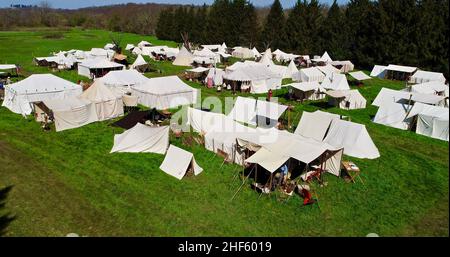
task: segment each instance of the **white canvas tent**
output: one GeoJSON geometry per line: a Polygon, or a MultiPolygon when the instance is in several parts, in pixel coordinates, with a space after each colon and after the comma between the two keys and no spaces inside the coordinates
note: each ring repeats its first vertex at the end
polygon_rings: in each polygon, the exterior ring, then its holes
{"type": "Polygon", "coordinates": [[[244,59],[248,59],[255,58],[255,54],[254,51],[248,48],[244,47],[235,47],[233,53],[232,51],[232,56],[237,58],[244,59]]]}
{"type": "Polygon", "coordinates": [[[408,129],[409,125],[409,120],[406,119],[408,110],[412,109],[412,106],[405,104],[393,102],[386,102],[378,108],[378,110],[373,120],[373,122],[384,125],[404,130],[408,129]]]}
{"type": "Polygon", "coordinates": [[[314,67],[309,67],[311,68],[306,68],[300,69],[298,73],[293,74],[292,78],[294,81],[309,82],[315,81],[320,82],[322,82],[325,78],[325,76],[318,68],[314,67]]]}
{"type": "Polygon", "coordinates": [[[415,84],[428,82],[433,81],[440,82],[443,84],[444,84],[446,80],[443,74],[444,73],[426,71],[418,70],[411,76],[410,81],[410,82],[415,84]]]}
{"type": "Polygon", "coordinates": [[[132,94],[138,97],[138,102],[143,105],[152,108],[160,110],[179,107],[177,106],[194,104],[197,99],[197,90],[184,83],[178,76],[167,76],[166,77],[150,78],[147,82],[138,85],[132,86],[132,94]]]}
{"type": "Polygon", "coordinates": [[[333,90],[350,90],[350,87],[347,80],[346,76],[343,74],[339,74],[333,73],[335,74],[327,75],[326,77],[321,84],[322,87],[326,89],[333,90]]]}
{"type": "Polygon", "coordinates": [[[121,64],[109,61],[110,60],[102,59],[88,59],[78,64],[78,74],[86,77],[91,78],[92,74],[96,77],[100,77],[104,75],[108,72],[114,70],[123,70],[125,66],[121,64]]]}
{"type": "Polygon", "coordinates": [[[262,56],[259,52],[255,47],[253,47],[252,51],[255,58],[258,58],[262,56]]]}
{"type": "Polygon", "coordinates": [[[148,64],[144,59],[140,53],[138,56],[131,66],[132,69],[136,69],[145,65],[149,65],[148,64]]]}
{"type": "Polygon", "coordinates": [[[44,100],[43,103],[53,114],[55,128],[57,132],[69,129],[77,128],[94,122],[98,121],[95,105],[89,100],[81,99],[77,97],[69,97],[71,98],[60,99],[44,100]]]}
{"type": "Polygon", "coordinates": [[[306,82],[292,83],[284,86],[290,86],[293,88],[293,92],[295,97],[301,100],[319,100],[325,98],[325,94],[324,94],[326,90],[322,88],[318,82],[315,81],[311,82],[306,82]]]}
{"type": "Polygon", "coordinates": [[[112,50],[115,46],[115,45],[111,43],[107,43],[104,47],[105,50],[112,50]]]}
{"type": "Polygon", "coordinates": [[[386,71],[387,66],[379,65],[374,65],[374,66],[370,74],[371,78],[372,77],[384,78],[385,74],[385,69],[386,71]]]}
{"type": "Polygon", "coordinates": [[[425,94],[413,92],[401,91],[394,90],[386,88],[382,88],[377,96],[371,104],[379,107],[387,102],[408,103],[410,98],[412,102],[417,102],[434,105],[443,106],[445,105],[445,96],[441,96],[430,94],[425,94]]]}
{"type": "Polygon", "coordinates": [[[131,86],[144,83],[148,81],[148,78],[143,75],[137,71],[133,69],[129,70],[125,70],[111,71],[106,74],[106,75],[99,79],[107,86],[117,95],[123,95],[127,93],[131,92],[131,86]]]}
{"type": "Polygon", "coordinates": [[[380,157],[379,151],[378,150],[367,131],[365,125],[347,121],[334,119],[331,123],[329,130],[324,140],[324,142],[336,147],[344,147],[344,154],[354,157],[358,158],[362,158],[373,159],[380,157]]]}
{"type": "Polygon", "coordinates": [[[170,145],[163,162],[160,167],[165,173],[174,177],[180,180],[184,177],[189,169],[192,169],[194,175],[200,174],[203,170],[196,162],[193,154],[185,150],[180,148],[173,145],[170,145]]]}
{"type": "Polygon", "coordinates": [[[173,65],[180,66],[190,66],[193,61],[194,57],[194,55],[187,50],[183,45],[181,49],[179,52],[176,56],[175,60],[173,61],[173,65]]]}
{"type": "Polygon", "coordinates": [[[12,111],[12,112],[24,115],[29,115],[32,111],[31,103],[47,100],[56,99],[62,99],[79,96],[82,92],[82,87],[76,84],[58,77],[51,74],[33,74],[25,79],[9,85],[5,85],[5,95],[2,105],[12,111]]]}
{"type": "Polygon", "coordinates": [[[360,94],[358,90],[354,89],[355,90],[337,90],[327,91],[326,94],[328,95],[329,99],[328,103],[339,108],[348,110],[355,109],[364,109],[366,106],[366,99],[360,94]]]}
{"type": "Polygon", "coordinates": [[[137,46],[142,49],[142,48],[146,47],[150,47],[153,45],[147,41],[143,40],[144,41],[139,42],[137,46]]]}
{"type": "MultiPolygon", "coordinates": [[[[212,52],[210,49],[206,48],[205,48],[201,50],[196,50],[193,52],[194,58],[200,57],[201,58],[206,60],[207,59],[211,60],[211,63],[220,63],[220,54],[212,52]]],[[[209,63],[208,61],[207,63],[209,63]]]]}
{"type": "Polygon", "coordinates": [[[317,68],[327,76],[330,77],[336,74],[339,74],[340,72],[341,71],[337,69],[333,66],[329,64],[328,64],[324,66],[316,66],[316,68],[317,68]]]}
{"type": "Polygon", "coordinates": [[[347,73],[354,70],[354,65],[351,61],[347,60],[343,61],[333,61],[329,63],[340,70],[340,72],[347,73]]]}
{"type": "Polygon", "coordinates": [[[350,72],[349,75],[355,79],[359,81],[368,80],[366,79],[371,79],[371,77],[367,75],[363,72],[362,71],[359,71],[355,72],[350,72]]]}
{"type": "Polygon", "coordinates": [[[294,74],[298,73],[298,70],[295,64],[294,60],[291,60],[286,71],[285,76],[287,78],[293,78],[294,74]]]}
{"type": "Polygon", "coordinates": [[[303,112],[302,117],[296,130],[294,133],[315,140],[322,141],[336,148],[344,148],[344,154],[354,157],[359,158],[375,159],[380,156],[377,148],[373,142],[364,125],[352,122],[341,120],[338,115],[318,111],[311,113],[303,112]]]}
{"type": "Polygon", "coordinates": [[[264,93],[269,91],[269,89],[275,90],[281,88],[281,83],[282,79],[281,75],[275,73],[265,65],[257,63],[252,63],[248,63],[234,64],[233,67],[228,67],[234,69],[226,72],[223,78],[230,81],[234,81],[245,82],[250,85],[250,93],[264,93]]]}
{"type": "Polygon", "coordinates": [[[430,137],[447,141],[449,141],[449,109],[447,108],[435,106],[419,103],[415,103],[408,115],[407,118],[417,117],[416,122],[416,133],[430,137]]]}
{"type": "Polygon", "coordinates": [[[136,47],[132,44],[127,44],[125,48],[125,50],[129,51],[135,48],[136,47]]]}
{"type": "Polygon", "coordinates": [[[242,122],[253,125],[256,125],[264,127],[274,127],[277,123],[279,118],[286,110],[288,106],[277,104],[277,103],[258,100],[253,98],[238,97],[236,99],[234,106],[228,116],[229,117],[237,121],[242,122]],[[269,124],[267,124],[267,119],[269,119],[269,124]]]}
{"type": "Polygon", "coordinates": [[[272,58],[272,53],[270,48],[268,48],[264,53],[262,56],[262,57],[259,61],[259,63],[266,65],[274,65],[274,63],[272,59],[273,57],[272,58]]]}
{"type": "Polygon", "coordinates": [[[444,84],[443,82],[437,81],[428,81],[430,82],[426,82],[418,84],[411,85],[410,89],[405,89],[403,90],[409,92],[407,91],[414,92],[424,94],[431,94],[435,95],[446,96],[445,92],[448,90],[448,85],[444,84]]]}
{"type": "Polygon", "coordinates": [[[225,75],[225,71],[219,68],[210,68],[206,78],[205,79],[205,83],[208,83],[208,80],[212,79],[214,87],[215,86],[218,86],[223,84],[223,76],[225,75]]]}
{"type": "Polygon", "coordinates": [[[124,112],[122,97],[115,94],[100,80],[96,80],[91,86],[80,95],[80,98],[89,100],[94,103],[98,119],[101,121],[111,119],[117,117],[122,116],[124,112]]]}
{"type": "Polygon", "coordinates": [[[110,153],[117,152],[131,152],[135,153],[139,152],[152,153],[165,154],[167,149],[169,145],[169,126],[152,127],[142,124],[138,122],[135,126],[131,128],[120,134],[116,134],[114,137],[114,145],[110,153]]]}

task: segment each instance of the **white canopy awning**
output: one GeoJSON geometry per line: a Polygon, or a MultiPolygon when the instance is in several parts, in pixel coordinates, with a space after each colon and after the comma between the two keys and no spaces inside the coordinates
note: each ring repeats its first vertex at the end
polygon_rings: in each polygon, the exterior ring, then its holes
{"type": "Polygon", "coordinates": [[[365,73],[361,71],[356,71],[358,72],[350,72],[349,75],[353,77],[355,79],[360,81],[364,80],[371,79],[371,77],[365,74],[365,73]]]}

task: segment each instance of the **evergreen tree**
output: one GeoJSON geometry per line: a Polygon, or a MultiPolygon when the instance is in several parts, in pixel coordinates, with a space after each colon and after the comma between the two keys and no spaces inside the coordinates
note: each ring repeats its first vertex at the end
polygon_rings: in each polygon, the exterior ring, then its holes
{"type": "Polygon", "coordinates": [[[258,37],[258,30],[257,17],[255,9],[253,5],[246,0],[234,0],[230,8],[232,13],[233,17],[229,22],[229,41],[231,45],[239,45],[244,46],[251,47],[255,45],[258,37]]]}
{"type": "Polygon", "coordinates": [[[279,0],[275,0],[272,5],[268,15],[265,20],[263,29],[261,33],[260,42],[261,46],[266,46],[264,45],[270,44],[271,48],[274,50],[278,48],[281,49],[285,49],[287,45],[287,40],[285,26],[286,26],[286,22],[282,6],[279,0]]]}
{"type": "Polygon", "coordinates": [[[230,12],[231,9],[230,6],[231,5],[229,0],[215,0],[210,9],[208,16],[207,28],[207,32],[205,38],[205,44],[208,43],[226,42],[228,44],[230,37],[234,32],[229,30],[231,17],[230,12]]]}
{"type": "Polygon", "coordinates": [[[324,20],[320,33],[321,47],[323,51],[328,51],[335,59],[339,60],[343,60],[349,58],[347,49],[348,45],[347,28],[345,20],[341,10],[336,0],[334,0],[333,3],[329,9],[327,16],[324,20]]]}
{"type": "Polygon", "coordinates": [[[207,7],[205,3],[202,7],[197,10],[194,16],[193,21],[192,30],[190,34],[190,40],[197,43],[204,43],[206,40],[206,36],[205,38],[207,27],[207,7]]]}
{"type": "Polygon", "coordinates": [[[287,47],[289,51],[305,54],[310,54],[306,50],[306,44],[305,40],[306,36],[306,20],[305,20],[307,8],[307,2],[305,1],[298,0],[294,6],[288,16],[286,23],[286,32],[288,47],[287,47]]]}

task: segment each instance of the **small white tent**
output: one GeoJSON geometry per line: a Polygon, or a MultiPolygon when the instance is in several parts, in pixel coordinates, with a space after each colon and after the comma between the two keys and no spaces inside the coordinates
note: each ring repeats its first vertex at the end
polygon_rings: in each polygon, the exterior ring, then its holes
{"type": "Polygon", "coordinates": [[[262,56],[262,57],[259,61],[259,63],[266,65],[274,65],[274,63],[272,59],[273,58],[272,53],[269,47],[262,56]]]}
{"type": "Polygon", "coordinates": [[[446,89],[447,91],[448,89],[448,85],[444,84],[443,82],[435,81],[431,81],[427,82],[413,85],[409,89],[405,89],[403,90],[409,92],[407,91],[414,92],[424,94],[429,94],[445,96],[446,89]]]}
{"type": "Polygon", "coordinates": [[[2,106],[4,106],[13,112],[24,115],[29,115],[32,111],[31,103],[41,101],[55,99],[62,99],[79,96],[82,92],[82,87],[76,84],[58,77],[51,74],[33,74],[25,79],[9,85],[5,85],[5,94],[2,106]]]}
{"type": "Polygon", "coordinates": [[[415,92],[400,91],[387,88],[382,88],[372,103],[372,105],[379,106],[383,105],[387,102],[408,103],[409,99],[413,102],[419,102],[428,104],[441,106],[445,105],[445,96],[441,96],[430,94],[417,93],[415,92]]]}
{"type": "Polygon", "coordinates": [[[319,100],[325,98],[325,94],[324,94],[326,90],[322,88],[318,82],[314,81],[312,82],[308,82],[292,83],[284,86],[290,86],[293,88],[293,92],[295,97],[300,100],[319,100]]]}
{"type": "Polygon", "coordinates": [[[250,87],[250,93],[263,93],[268,92],[271,88],[272,90],[281,88],[282,77],[280,74],[274,73],[271,69],[264,65],[259,63],[245,63],[238,65],[235,63],[232,70],[228,72],[224,75],[224,79],[232,81],[238,81],[247,83],[250,87]]]}
{"type": "Polygon", "coordinates": [[[98,121],[95,105],[89,100],[81,99],[77,97],[73,97],[69,98],[61,99],[44,100],[43,103],[53,114],[56,132],[61,131],[69,129],[76,128],[98,121]]]}
{"type": "Polygon", "coordinates": [[[213,87],[214,86],[218,86],[223,84],[223,77],[225,73],[225,71],[219,68],[210,68],[206,78],[205,77],[205,82],[208,86],[208,81],[211,80],[212,80],[213,87]]]}
{"type": "Polygon", "coordinates": [[[175,60],[173,61],[173,65],[180,66],[190,66],[193,61],[194,57],[194,55],[187,50],[183,45],[181,49],[179,52],[176,56],[175,60]]]}
{"type": "Polygon", "coordinates": [[[80,98],[86,99],[94,103],[95,105],[97,116],[100,121],[111,119],[119,116],[123,115],[124,112],[122,98],[123,97],[115,95],[101,80],[96,80],[91,86],[80,95],[80,98]]]}
{"type": "Polygon", "coordinates": [[[423,83],[433,81],[442,82],[442,84],[444,84],[446,80],[443,74],[444,73],[426,71],[418,70],[411,76],[410,81],[411,83],[415,83],[415,84],[419,83],[423,83]]]}
{"type": "Polygon", "coordinates": [[[168,76],[164,77],[152,78],[146,82],[138,85],[132,86],[132,94],[138,97],[138,102],[143,105],[152,108],[160,110],[179,107],[177,106],[194,104],[197,99],[197,89],[191,87],[185,83],[177,76],[168,76]]]}
{"type": "Polygon", "coordinates": [[[170,145],[163,162],[159,168],[167,174],[172,176],[180,180],[190,171],[195,175],[200,174],[203,170],[196,162],[193,154],[185,150],[180,148],[173,145],[170,145]]]}
{"type": "Polygon", "coordinates": [[[327,75],[326,77],[321,84],[322,87],[326,89],[333,90],[350,90],[350,87],[347,80],[346,76],[343,74],[339,74],[333,73],[335,74],[327,75]]]}
{"type": "Polygon", "coordinates": [[[139,69],[140,67],[148,65],[148,64],[144,59],[140,53],[134,62],[131,66],[132,69],[139,69]]]}
{"type": "Polygon", "coordinates": [[[307,138],[311,138],[318,141],[323,141],[325,137],[332,120],[336,119],[339,120],[340,116],[335,114],[319,111],[312,113],[304,111],[302,115],[298,125],[294,133],[303,136],[307,138]]]}
{"type": "Polygon", "coordinates": [[[248,59],[255,58],[255,53],[251,49],[244,47],[235,47],[233,53],[232,51],[232,56],[237,58],[244,59],[248,59]]]}
{"type": "Polygon", "coordinates": [[[366,106],[366,99],[360,94],[358,90],[354,89],[355,90],[335,90],[327,91],[326,94],[328,95],[329,99],[329,104],[340,108],[349,110],[354,109],[364,109],[366,106]]]}
{"type": "Polygon", "coordinates": [[[297,73],[298,71],[298,70],[295,64],[294,60],[290,60],[292,61],[290,62],[286,71],[285,76],[287,78],[293,78],[293,75],[297,73]]]}
{"type": "Polygon", "coordinates": [[[144,41],[139,42],[137,46],[142,49],[142,48],[146,47],[150,47],[153,45],[147,41],[143,40],[144,41]]]}
{"type": "Polygon", "coordinates": [[[408,110],[413,107],[412,106],[405,104],[393,102],[386,102],[380,106],[373,120],[373,122],[384,125],[404,130],[408,129],[409,124],[409,120],[406,119],[408,110]]]}
{"type": "Polygon", "coordinates": [[[372,77],[384,78],[387,66],[379,65],[374,65],[374,66],[370,74],[371,78],[372,77]]]}
{"type": "Polygon", "coordinates": [[[136,70],[130,69],[132,70],[125,70],[111,71],[101,78],[99,78],[103,83],[111,89],[114,93],[118,95],[122,95],[131,91],[130,87],[134,85],[141,84],[147,82],[148,78],[143,75],[136,70]]]}
{"type": "Polygon", "coordinates": [[[132,44],[127,44],[125,48],[125,50],[129,51],[135,48],[136,47],[132,44]]]}
{"type": "Polygon", "coordinates": [[[135,126],[131,128],[120,134],[114,135],[114,145],[110,153],[117,152],[132,152],[136,153],[139,152],[154,153],[165,154],[167,149],[169,145],[169,126],[152,127],[142,124],[138,122],[135,126]]]}
{"type": "Polygon", "coordinates": [[[322,82],[325,78],[325,76],[318,68],[314,67],[309,67],[311,68],[306,68],[300,69],[298,73],[293,74],[292,78],[294,81],[309,82],[315,81],[320,82],[322,82]]]}
{"type": "Polygon", "coordinates": [[[89,78],[93,75],[96,77],[101,77],[107,73],[112,70],[123,70],[125,66],[121,64],[109,61],[110,60],[103,59],[99,59],[95,58],[97,59],[89,59],[82,62],[78,64],[78,74],[89,78]]]}
{"type": "Polygon", "coordinates": [[[415,103],[408,115],[407,118],[417,117],[416,121],[416,133],[430,137],[447,141],[449,141],[449,109],[447,108],[435,106],[419,103],[415,103]]]}

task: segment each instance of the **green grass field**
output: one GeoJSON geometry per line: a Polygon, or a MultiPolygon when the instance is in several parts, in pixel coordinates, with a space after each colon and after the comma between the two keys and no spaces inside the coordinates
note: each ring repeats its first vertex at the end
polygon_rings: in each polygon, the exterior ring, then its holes
{"type": "MultiPolygon", "coordinates": [[[[301,199],[296,196],[284,204],[277,201],[275,196],[258,198],[258,194],[246,186],[233,201],[229,201],[241,182],[232,178],[240,168],[234,164],[221,167],[222,159],[198,145],[185,146],[180,139],[171,138],[171,143],[193,152],[198,163],[205,169],[199,176],[186,178],[179,181],[163,173],[159,168],[164,156],[156,154],[109,154],[113,144],[113,135],[124,131],[109,125],[113,121],[99,122],[76,129],[60,132],[44,132],[31,116],[27,119],[0,106],[0,188],[12,186],[0,214],[14,216],[14,220],[5,224],[4,236],[63,236],[72,232],[85,236],[364,236],[372,232],[384,236],[448,236],[449,176],[448,143],[408,132],[372,123],[371,119],[377,109],[370,104],[382,87],[401,89],[404,83],[375,79],[371,79],[360,90],[368,101],[368,109],[349,111],[326,107],[325,102],[306,102],[301,104],[280,98],[280,102],[296,105],[292,115],[294,126],[298,123],[302,111],[313,111],[319,109],[350,116],[352,121],[365,124],[381,155],[380,159],[368,160],[345,157],[360,166],[364,182],[350,183],[331,175],[326,175],[327,186],[322,188],[316,186],[321,206],[301,207],[301,199]]],[[[62,30],[62,39],[48,39],[44,36],[55,31],[36,31],[0,32],[0,63],[14,63],[22,66],[25,74],[50,72],[47,68],[33,66],[32,57],[46,56],[53,51],[102,47],[110,41],[110,32],[91,30],[62,30]]],[[[181,73],[183,69],[167,62],[151,63],[162,73],[147,73],[149,77],[181,73]]],[[[174,46],[173,42],[159,41],[155,38],[123,33],[122,44],[137,43],[142,40],[174,46]]],[[[73,81],[80,79],[74,70],[54,74],[73,81]]],[[[202,97],[217,95],[215,90],[202,88],[202,97]]],[[[232,94],[228,92],[221,92],[220,99],[232,94]]],[[[282,97],[286,89],[274,93],[282,97]]],[[[192,86],[200,88],[199,84],[188,82],[192,86]]]]}

